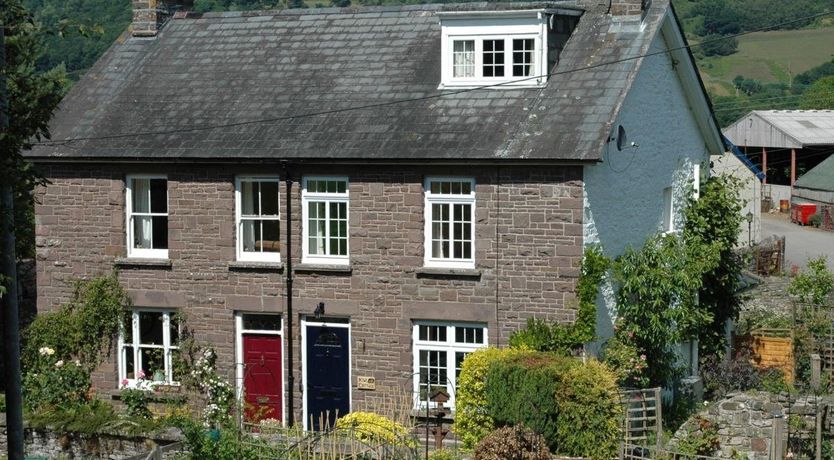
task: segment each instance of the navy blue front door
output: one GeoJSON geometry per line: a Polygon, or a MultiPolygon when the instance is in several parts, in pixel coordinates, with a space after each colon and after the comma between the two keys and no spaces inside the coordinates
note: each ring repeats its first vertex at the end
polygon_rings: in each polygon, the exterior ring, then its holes
{"type": "Polygon", "coordinates": [[[341,417],[350,412],[350,347],[348,329],[344,327],[321,325],[306,325],[306,391],[307,413],[309,428],[315,430],[334,426],[337,416],[341,417]]]}

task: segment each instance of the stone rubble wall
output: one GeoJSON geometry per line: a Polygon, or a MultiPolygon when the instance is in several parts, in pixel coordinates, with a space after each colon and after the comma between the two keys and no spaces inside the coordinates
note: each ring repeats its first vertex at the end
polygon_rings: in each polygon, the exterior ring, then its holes
{"type": "Polygon", "coordinates": [[[717,424],[720,443],[719,457],[730,458],[739,455],[750,460],[769,460],[773,441],[773,426],[775,417],[785,417],[794,428],[801,426],[803,430],[813,430],[815,426],[815,416],[818,405],[824,416],[834,401],[830,398],[818,398],[814,396],[801,396],[754,391],[750,392],[730,393],[728,397],[709,406],[685,423],[675,434],[669,445],[669,450],[674,451],[680,440],[688,436],[697,436],[701,434],[698,420],[702,418],[717,424]]]}
{"type": "MultiPolygon", "coordinates": [[[[110,460],[127,459],[135,456],[148,454],[157,445],[164,446],[181,440],[179,433],[174,431],[168,431],[152,437],[130,436],[114,433],[102,433],[93,435],[70,433],[61,433],[30,428],[24,428],[24,452],[27,458],[71,459],[106,459],[110,460]]],[[[5,417],[3,417],[0,429],[3,433],[0,437],[0,452],[4,453],[8,450],[6,434],[5,417]]],[[[164,459],[174,458],[184,451],[175,449],[162,455],[164,459]]]]}

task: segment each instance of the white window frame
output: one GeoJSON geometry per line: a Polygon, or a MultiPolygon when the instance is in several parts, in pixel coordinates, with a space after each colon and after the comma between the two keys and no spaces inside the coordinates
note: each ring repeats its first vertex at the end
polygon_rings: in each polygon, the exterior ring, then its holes
{"type": "Polygon", "coordinates": [[[170,220],[170,203],[168,191],[168,179],[166,175],[127,175],[125,179],[125,186],[126,190],[125,197],[126,238],[127,256],[130,258],[151,258],[168,259],[168,249],[156,249],[134,248],[134,233],[133,218],[137,213],[133,213],[133,181],[139,179],[162,179],[166,180],[166,213],[140,213],[144,216],[167,216],[170,220]]]}
{"type": "Polygon", "coordinates": [[[541,11],[521,11],[466,13],[453,13],[441,14],[441,62],[442,70],[440,88],[455,87],[472,87],[501,84],[495,88],[541,87],[547,83],[547,53],[548,15],[541,11]],[[504,53],[505,57],[504,61],[505,71],[502,77],[483,77],[483,41],[501,39],[505,40],[504,53]],[[473,40],[475,47],[475,75],[471,77],[454,77],[453,69],[454,41],[473,40]],[[530,76],[522,76],[516,77],[512,76],[513,39],[534,39],[533,66],[530,76]]]}
{"type": "Polygon", "coordinates": [[[281,192],[280,188],[281,184],[280,178],[274,175],[249,175],[235,177],[235,211],[236,245],[236,259],[240,261],[263,262],[270,262],[281,263],[281,254],[280,250],[276,252],[255,252],[243,250],[243,234],[242,195],[242,182],[275,182],[278,186],[278,215],[274,216],[260,216],[257,220],[278,221],[280,230],[281,208],[280,200],[281,196],[281,192]]]}
{"type": "Polygon", "coordinates": [[[123,331],[120,327],[118,342],[118,388],[123,381],[127,379],[127,387],[132,388],[137,386],[139,379],[133,378],[127,378],[128,371],[123,352],[124,347],[129,346],[133,348],[134,377],[137,370],[142,368],[140,361],[141,355],[140,348],[163,349],[163,361],[165,369],[165,378],[164,382],[153,381],[153,374],[143,379],[151,385],[179,385],[179,383],[173,380],[173,365],[172,350],[179,350],[180,346],[171,344],[170,328],[172,315],[176,314],[176,310],[166,310],[146,308],[136,308],[125,311],[131,313],[132,343],[128,345],[124,340],[123,331]],[[139,316],[141,312],[154,313],[161,313],[163,317],[163,345],[140,345],[140,327],[139,316]]]}
{"type": "MultiPolygon", "coordinates": [[[[328,265],[348,265],[350,261],[350,205],[349,201],[350,195],[350,183],[347,176],[336,176],[318,175],[316,176],[303,176],[302,181],[302,263],[328,265]],[[325,208],[325,235],[330,234],[330,203],[344,203],[346,210],[346,240],[347,250],[345,255],[317,254],[310,254],[309,247],[309,202],[324,202],[328,204],[325,208]],[[308,192],[308,184],[310,180],[317,181],[345,181],[345,193],[312,192],[308,192]]],[[[330,239],[326,236],[325,241],[326,251],[330,252],[330,239]]]]}
{"type": "Polygon", "coordinates": [[[288,417],[287,410],[285,406],[287,391],[287,386],[284,363],[286,362],[283,335],[284,326],[283,315],[279,313],[259,312],[235,312],[235,345],[236,395],[237,401],[242,401],[244,396],[243,392],[243,388],[245,377],[245,370],[243,342],[243,338],[245,334],[262,335],[272,335],[280,337],[280,344],[282,361],[281,370],[282,398],[282,425],[286,425],[288,417]],[[268,329],[248,329],[244,328],[244,316],[249,315],[271,315],[280,317],[280,330],[268,329]]]}
{"type": "Polygon", "coordinates": [[[676,214],[675,204],[674,187],[669,187],[663,188],[663,203],[662,208],[663,212],[662,217],[662,234],[672,234],[676,232],[675,223],[675,212],[676,214]]]}
{"type": "MultiPolygon", "coordinates": [[[[483,323],[449,322],[441,321],[414,321],[412,329],[413,380],[414,409],[426,408],[426,403],[420,399],[420,351],[435,351],[446,352],[446,367],[447,379],[446,390],[449,395],[447,406],[454,410],[457,382],[455,361],[456,353],[470,353],[489,345],[487,324],[483,323]],[[483,329],[483,343],[478,344],[472,343],[456,343],[455,330],[458,327],[483,329]],[[419,333],[420,326],[434,326],[446,328],[446,340],[442,342],[438,341],[426,341],[420,340],[419,333]]],[[[429,407],[435,407],[436,403],[428,401],[429,407]]]]}
{"type": "MultiPolygon", "coordinates": [[[[444,177],[434,176],[425,178],[424,187],[424,263],[426,267],[455,268],[475,268],[476,241],[475,236],[476,195],[474,178],[452,177],[444,177]],[[432,204],[470,204],[470,226],[471,258],[437,258],[432,256],[432,227],[433,217],[432,204]],[[430,183],[437,181],[470,182],[470,194],[466,195],[438,194],[431,193],[430,183]]],[[[450,234],[453,234],[453,229],[450,229],[450,234]]],[[[453,248],[450,248],[450,253],[453,253],[453,248]]]]}

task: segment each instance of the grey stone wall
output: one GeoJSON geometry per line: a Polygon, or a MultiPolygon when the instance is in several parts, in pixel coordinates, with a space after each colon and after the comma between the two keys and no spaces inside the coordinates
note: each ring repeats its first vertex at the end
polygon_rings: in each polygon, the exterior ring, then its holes
{"type": "MultiPolygon", "coordinates": [[[[319,302],[325,302],[327,315],[350,317],[352,331],[353,409],[358,410],[396,388],[412,388],[411,328],[413,320],[475,321],[489,325],[489,345],[506,344],[510,334],[532,317],[563,322],[573,321],[576,307],[575,286],[580,270],[582,250],[582,168],[578,166],[455,166],[382,166],[340,167],[329,165],[308,165],[292,172],[296,180],[303,174],[336,174],[350,176],[349,230],[352,273],[295,272],[294,309],[297,315],[311,314],[319,302]],[[476,178],[475,259],[479,276],[423,274],[423,179],[429,175],[466,175],[476,178]],[[355,387],[359,375],[376,378],[376,391],[359,390],[355,387]]],[[[279,166],[183,166],[41,165],[50,184],[38,189],[36,210],[38,302],[39,311],[50,311],[70,297],[73,280],[111,272],[117,259],[125,256],[125,173],[167,173],[169,197],[169,267],[120,266],[118,276],[137,306],[174,308],[184,312],[197,340],[211,342],[217,348],[221,373],[234,377],[234,312],[285,312],[285,271],[230,268],[235,258],[234,175],[280,173],[279,166]]],[[[301,263],[301,213],[298,181],[291,190],[292,205],[293,265],[301,263]]],[[[115,354],[92,375],[99,390],[112,391],[118,387],[115,354]]],[[[299,316],[294,317],[296,381],[301,383],[299,316]]],[[[281,185],[282,240],[286,230],[285,188],[281,185]]],[[[301,384],[295,388],[296,408],[301,408],[301,384]]]]}
{"type": "MultiPolygon", "coordinates": [[[[773,442],[773,429],[774,421],[778,416],[788,421],[794,431],[799,429],[813,433],[816,412],[818,405],[824,414],[831,405],[829,399],[812,396],[793,396],[786,394],[773,394],[765,392],[744,392],[731,394],[698,413],[698,416],[717,424],[720,443],[720,457],[728,458],[740,455],[751,460],[769,460],[773,442]]],[[[675,452],[679,440],[687,436],[700,435],[697,417],[689,420],[677,431],[668,449],[675,452]]]]}
{"type": "MultiPolygon", "coordinates": [[[[61,433],[45,430],[38,430],[31,428],[24,428],[24,452],[27,457],[42,457],[50,459],[124,459],[139,455],[149,453],[156,445],[163,446],[179,442],[182,438],[177,432],[171,431],[150,437],[132,436],[123,435],[116,433],[104,433],[92,435],[69,433],[61,433]]],[[[3,433],[0,437],[0,452],[7,452],[7,439],[5,433],[5,415],[0,422],[0,427],[3,433]]],[[[164,454],[163,458],[173,458],[182,453],[182,449],[174,449],[164,454]]]]}

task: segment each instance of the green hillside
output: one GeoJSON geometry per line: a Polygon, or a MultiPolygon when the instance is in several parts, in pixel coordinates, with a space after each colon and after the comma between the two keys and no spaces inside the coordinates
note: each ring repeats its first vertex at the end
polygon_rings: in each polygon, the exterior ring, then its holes
{"type": "Polygon", "coordinates": [[[787,31],[757,32],[738,38],[738,52],[728,56],[715,56],[705,57],[699,60],[699,66],[708,89],[718,95],[731,95],[735,93],[734,78],[739,75],[766,83],[784,83],[789,85],[797,74],[804,72],[831,60],[834,53],[834,28],[819,28],[787,31]]]}

